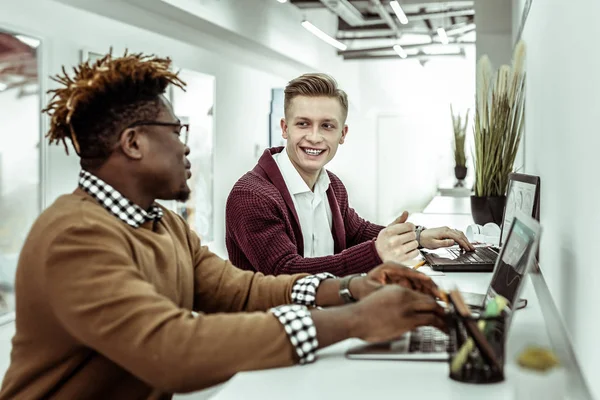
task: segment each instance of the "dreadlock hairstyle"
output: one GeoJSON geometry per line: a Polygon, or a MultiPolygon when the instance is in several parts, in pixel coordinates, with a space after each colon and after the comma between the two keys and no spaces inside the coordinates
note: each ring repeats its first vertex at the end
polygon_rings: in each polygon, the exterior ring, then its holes
{"type": "Polygon", "coordinates": [[[125,53],[123,57],[113,58],[111,52],[95,62],[86,61],[73,69],[73,76],[69,76],[64,67],[61,73],[52,78],[62,86],[47,93],[54,93],[49,104],[44,110],[51,118],[50,129],[46,136],[51,144],[62,142],[68,155],[67,138],[71,141],[75,150],[82,160],[104,160],[109,156],[118,140],[118,134],[138,120],[156,118],[160,110],[159,96],[164,93],[168,85],[172,84],[183,89],[186,84],[179,78],[178,74],[170,71],[171,60],[167,58],[159,58],[153,55],[131,54],[125,53]]]}

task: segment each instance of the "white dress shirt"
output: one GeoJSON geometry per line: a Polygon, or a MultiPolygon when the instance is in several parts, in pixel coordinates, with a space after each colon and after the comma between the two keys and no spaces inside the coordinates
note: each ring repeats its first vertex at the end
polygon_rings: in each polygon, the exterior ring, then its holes
{"type": "Polygon", "coordinates": [[[314,191],[311,191],[290,160],[286,148],[282,152],[273,155],[286,184],[287,188],[291,195],[299,220],[303,236],[305,258],[325,256],[334,254],[334,242],[332,232],[332,214],[326,192],[330,184],[329,176],[323,167],[314,186],[314,191]]]}

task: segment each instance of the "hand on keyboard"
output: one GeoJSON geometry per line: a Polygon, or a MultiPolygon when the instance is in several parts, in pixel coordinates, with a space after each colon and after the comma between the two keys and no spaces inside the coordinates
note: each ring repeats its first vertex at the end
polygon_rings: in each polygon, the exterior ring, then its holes
{"type": "Polygon", "coordinates": [[[386,285],[381,289],[371,294],[348,308],[356,318],[356,337],[371,342],[382,342],[394,339],[409,331],[421,326],[433,326],[444,330],[446,317],[444,309],[439,305],[433,297],[418,292],[413,290],[394,285],[386,285]]]}
{"type": "Polygon", "coordinates": [[[420,235],[420,245],[425,248],[430,249],[435,249],[445,247],[449,247],[458,244],[463,249],[471,251],[475,250],[475,248],[468,240],[462,231],[455,229],[451,229],[447,227],[438,227],[440,228],[427,229],[423,230],[420,235]]]}

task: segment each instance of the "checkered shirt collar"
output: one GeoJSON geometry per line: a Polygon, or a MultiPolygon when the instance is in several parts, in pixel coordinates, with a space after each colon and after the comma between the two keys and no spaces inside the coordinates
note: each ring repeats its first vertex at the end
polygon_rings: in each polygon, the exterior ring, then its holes
{"type": "Polygon", "coordinates": [[[143,209],[126,198],[119,192],[111,186],[99,178],[84,170],[81,170],[79,176],[79,187],[95,199],[108,211],[113,215],[134,228],[138,228],[147,221],[160,220],[163,215],[162,209],[156,204],[152,205],[149,211],[143,209]]]}

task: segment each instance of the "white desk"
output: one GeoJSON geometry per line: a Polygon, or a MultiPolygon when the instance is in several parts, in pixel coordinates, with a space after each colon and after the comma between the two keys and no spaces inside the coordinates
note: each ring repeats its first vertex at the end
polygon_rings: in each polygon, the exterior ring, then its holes
{"type": "Polygon", "coordinates": [[[440,214],[434,214],[416,213],[410,215],[408,221],[416,225],[421,225],[429,228],[433,228],[447,226],[453,229],[458,229],[465,232],[467,227],[468,226],[474,223],[473,219],[471,214],[458,214],[454,215],[440,214]]]}
{"type": "MultiPolygon", "coordinates": [[[[445,362],[385,361],[351,360],[345,358],[345,353],[349,348],[362,342],[357,339],[349,339],[318,352],[318,359],[314,364],[238,374],[225,384],[211,399],[222,400],[284,399],[288,400],[351,399],[450,399],[510,399],[514,398],[515,378],[519,371],[515,363],[516,355],[526,346],[530,344],[550,346],[550,340],[547,334],[547,326],[557,330],[553,324],[546,325],[535,290],[528,278],[521,296],[529,301],[526,308],[515,313],[506,346],[505,381],[497,384],[476,385],[457,382],[449,379],[449,366],[445,362]]],[[[446,225],[463,230],[472,222],[469,198],[450,198],[436,197],[422,214],[412,214],[410,221],[432,227],[446,225]]],[[[448,289],[455,286],[464,291],[484,293],[491,278],[491,273],[448,273],[444,276],[431,277],[442,287],[448,289]]],[[[571,398],[590,398],[582,392],[583,387],[581,375],[575,362],[567,362],[571,398]]]]}
{"type": "MultiPolygon", "coordinates": [[[[236,374],[212,399],[216,400],[259,399],[313,400],[322,399],[440,399],[512,399],[514,390],[514,377],[517,372],[514,360],[523,345],[532,342],[539,344],[549,344],[545,330],[544,321],[531,285],[528,281],[523,296],[529,300],[528,307],[516,313],[510,332],[506,350],[507,364],[505,368],[506,380],[502,383],[487,385],[477,385],[461,383],[452,380],[448,377],[449,369],[448,364],[443,362],[389,361],[350,360],[345,358],[345,351],[354,345],[362,343],[359,339],[350,339],[320,351],[316,362],[308,365],[236,374]]],[[[487,288],[491,274],[469,274],[463,273],[433,278],[442,286],[457,284],[460,290],[482,292],[487,288]]]]}
{"type": "Polygon", "coordinates": [[[459,197],[439,196],[435,196],[423,212],[425,214],[443,214],[447,215],[464,214],[472,215],[471,214],[470,197],[459,197]]]}

